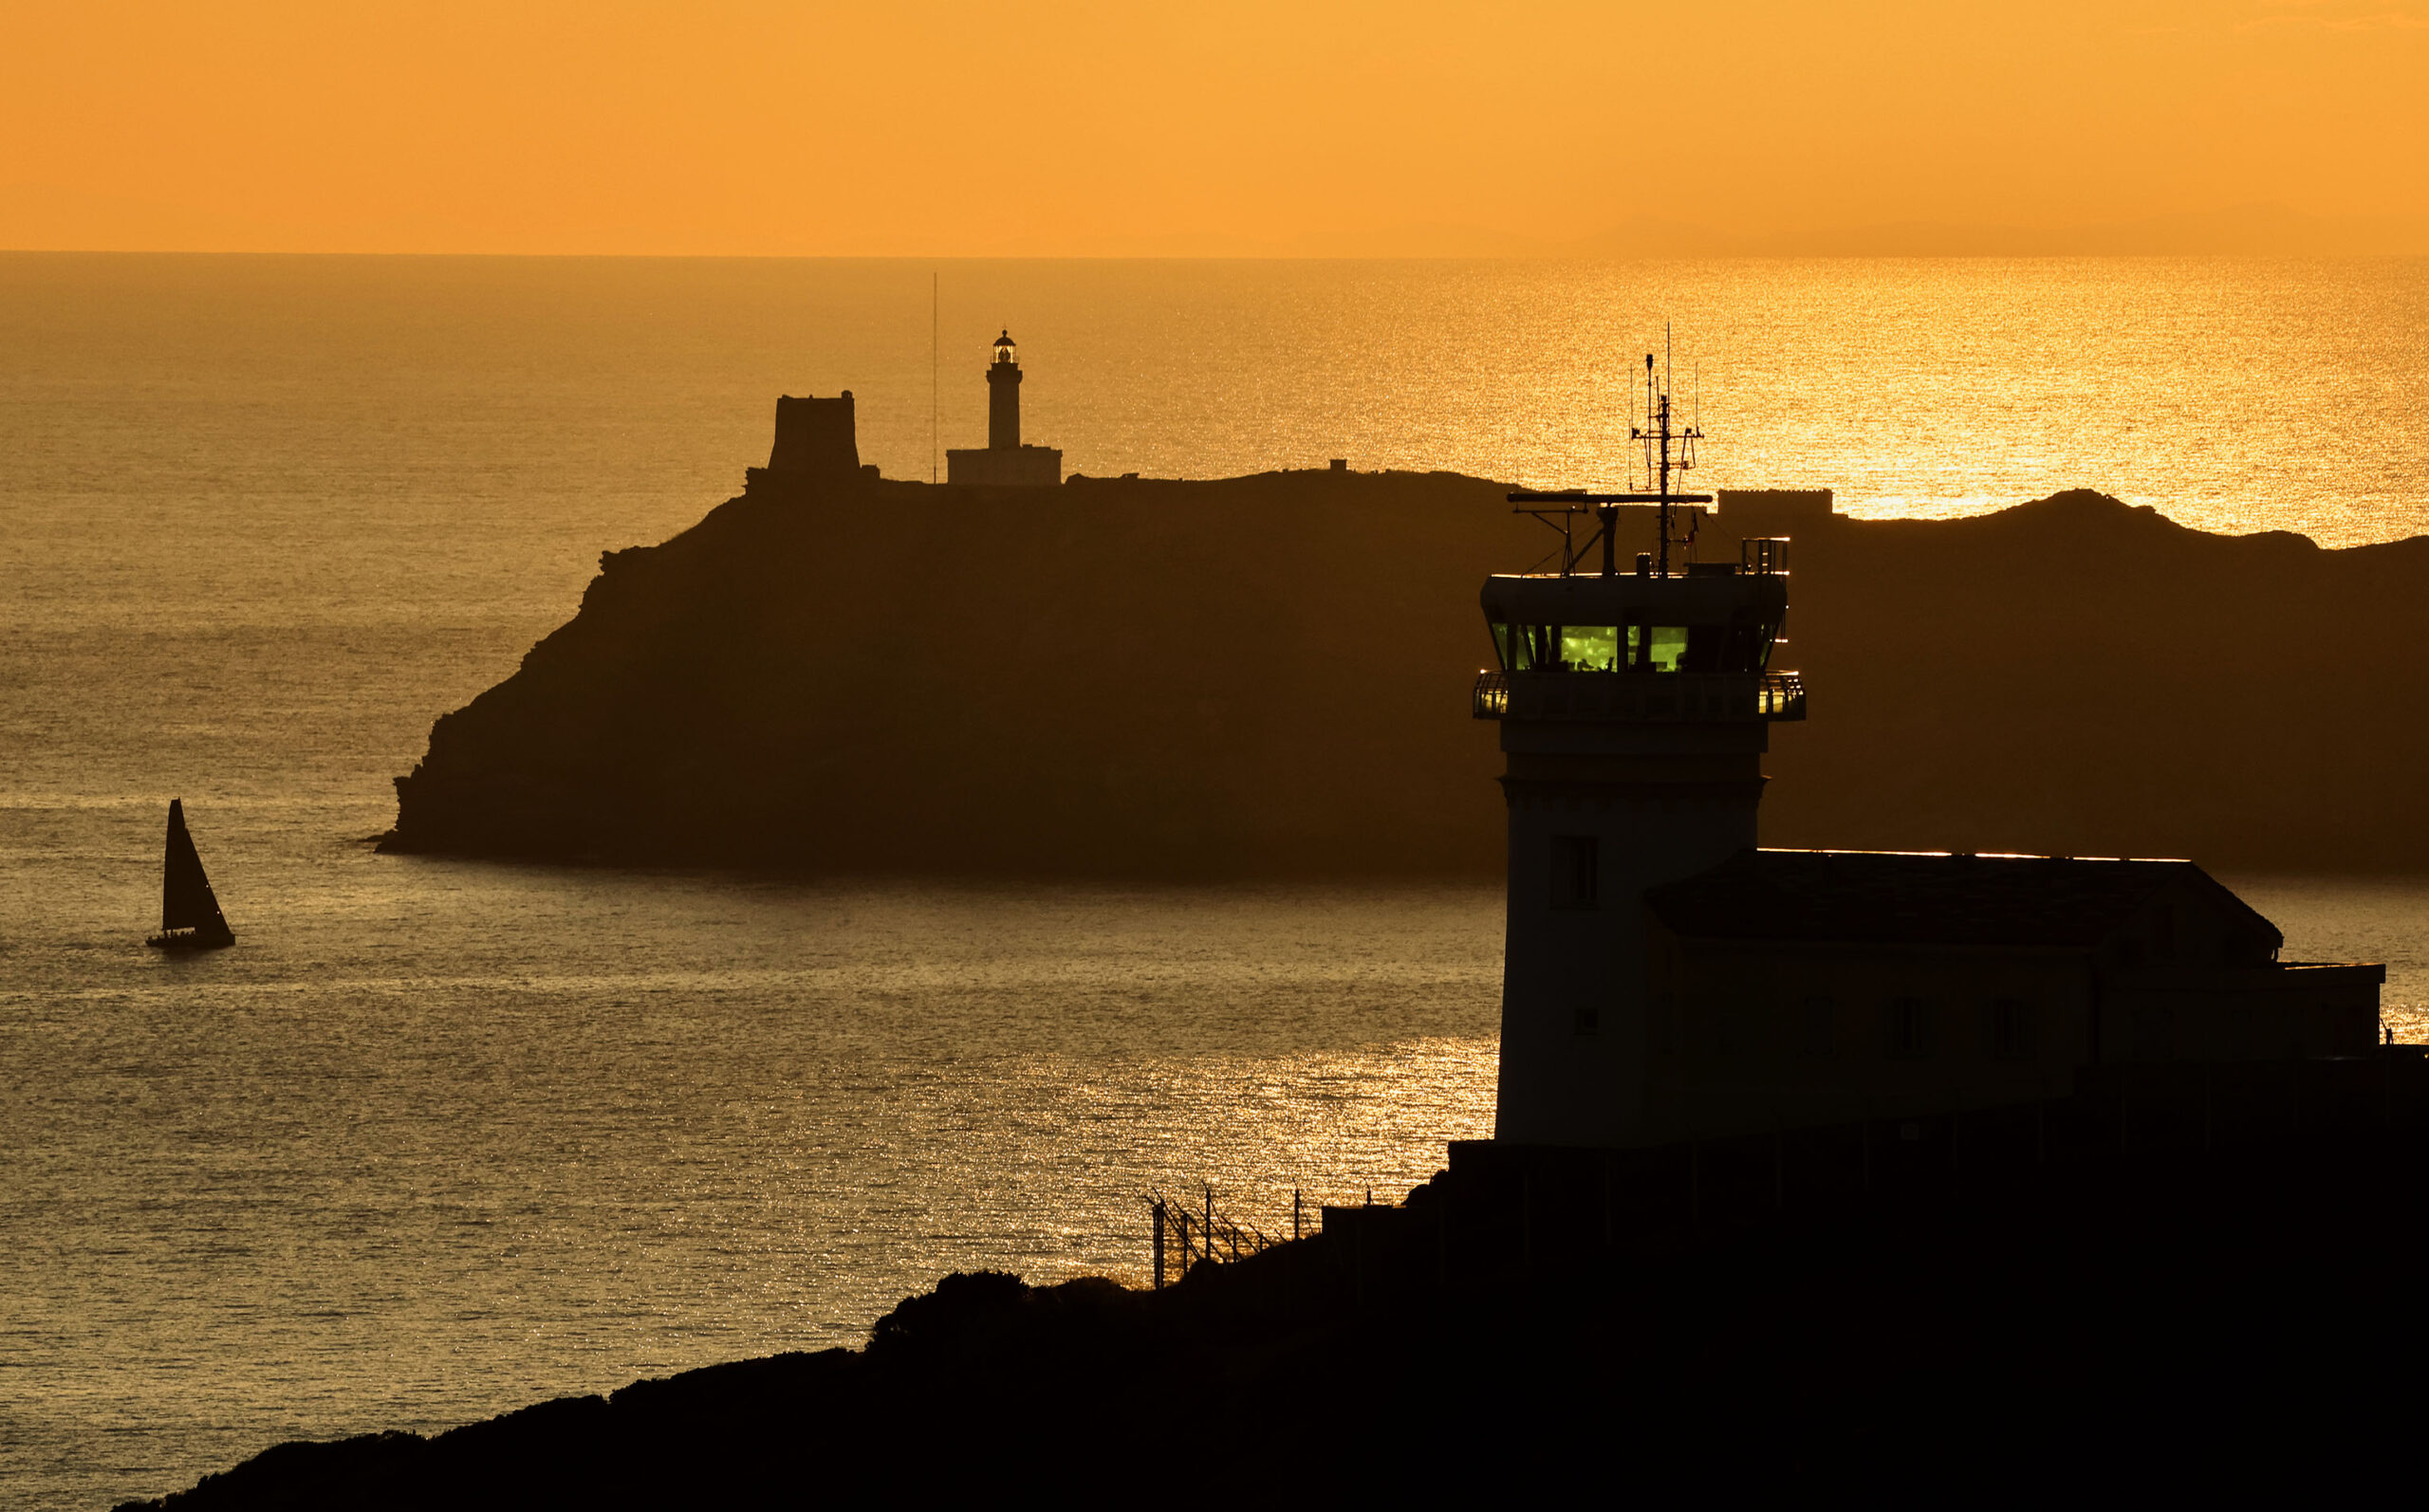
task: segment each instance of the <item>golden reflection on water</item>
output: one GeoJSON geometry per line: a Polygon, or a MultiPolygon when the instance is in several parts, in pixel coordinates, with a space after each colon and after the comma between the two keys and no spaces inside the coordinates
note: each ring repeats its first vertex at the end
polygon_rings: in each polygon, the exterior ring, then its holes
{"type": "Polygon", "coordinates": [[[120,926],[156,899],[158,813],[134,802],[67,811],[0,807],[0,850],[41,948],[0,955],[0,1138],[20,1154],[0,1171],[0,1365],[17,1384],[0,1458],[12,1482],[82,1503],[175,1487],[281,1437],[444,1426],[548,1397],[743,1355],[856,1343],[890,1305],[954,1269],[1010,1268],[1045,1282],[1090,1272],[1144,1278],[1148,1188],[1214,1184],[1228,1213],[1285,1230],[1294,1187],[1316,1203],[1398,1195],[1439,1167],[1446,1139],[1489,1134],[1499,970],[1499,897],[1494,888],[1102,890],[799,887],[716,876],[483,866],[297,846],[285,810],[215,812],[212,858],[244,949],[173,964],[120,926]]]}

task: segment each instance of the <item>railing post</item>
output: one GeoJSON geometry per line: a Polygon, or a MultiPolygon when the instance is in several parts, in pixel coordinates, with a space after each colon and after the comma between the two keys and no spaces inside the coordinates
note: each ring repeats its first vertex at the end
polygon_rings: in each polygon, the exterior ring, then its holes
{"type": "Polygon", "coordinates": [[[2131,1063],[2121,1063],[2118,1075],[2118,1150],[2121,1157],[2131,1153],[2131,1063]]]}
{"type": "Polygon", "coordinates": [[[2213,1075],[2212,1062],[2203,1061],[2202,1078],[2203,1148],[2206,1152],[2212,1150],[2214,1145],[2213,1125],[2213,1075]]]}
{"type": "Polygon", "coordinates": [[[1602,1201],[1602,1236],[1604,1248],[1607,1249],[1615,1244],[1615,1228],[1613,1209],[1613,1156],[1606,1150],[1603,1162],[1602,1201]]]}
{"type": "Polygon", "coordinates": [[[1443,1182],[1443,1246],[1436,1257],[1443,1270],[1443,1286],[1450,1286],[1450,1182],[1443,1182]]]}
{"type": "Polygon", "coordinates": [[[1690,1167],[1690,1232],[1694,1235],[1701,1235],[1700,1140],[1691,1140],[1689,1155],[1690,1167]]]}
{"type": "Polygon", "coordinates": [[[1165,1205],[1160,1198],[1152,1203],[1153,1226],[1153,1263],[1154,1290],[1163,1289],[1165,1270],[1165,1205]]]}

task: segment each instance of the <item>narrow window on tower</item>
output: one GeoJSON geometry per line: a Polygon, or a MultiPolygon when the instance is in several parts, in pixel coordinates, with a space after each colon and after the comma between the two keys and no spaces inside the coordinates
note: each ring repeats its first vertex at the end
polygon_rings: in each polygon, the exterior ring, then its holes
{"type": "Polygon", "coordinates": [[[1647,659],[1652,670],[1660,673],[1675,673],[1680,671],[1680,665],[1686,655],[1690,633],[1687,626],[1652,626],[1649,631],[1649,655],[1647,659]]]}
{"type": "Polygon", "coordinates": [[[1504,671],[1524,671],[1523,658],[1524,645],[1523,631],[1507,623],[1493,622],[1491,627],[1498,658],[1504,671]]]}
{"type": "Polygon", "coordinates": [[[1893,1059],[1921,1059],[1928,1054],[1926,1014],[1924,1001],[1916,998],[1900,998],[1889,1001],[1884,1009],[1884,1037],[1886,1053],[1893,1059]]]}
{"type": "Polygon", "coordinates": [[[1551,907],[1557,910],[1590,910],[1597,907],[1598,880],[1598,838],[1593,836],[1556,835],[1551,837],[1549,857],[1549,894],[1551,907]]]}
{"type": "Polygon", "coordinates": [[[2031,1023],[2029,1005],[2020,1000],[2001,999],[1993,1004],[1993,1053],[1997,1059],[2007,1060],[2028,1060],[2031,1054],[2031,1023]]]}
{"type": "Polygon", "coordinates": [[[1515,671],[1556,670],[1558,634],[1557,627],[1543,625],[1514,626],[1518,639],[1519,660],[1511,670],[1515,671]]]}
{"type": "Polygon", "coordinates": [[[1599,1007],[1590,1005],[1580,1005],[1573,1009],[1573,1033],[1579,1037],[1595,1037],[1599,1035],[1599,1007]]]}
{"type": "Polygon", "coordinates": [[[1808,1057],[1826,1058],[1836,1054],[1836,1007],[1834,999],[1827,996],[1811,996],[1805,999],[1803,1016],[1803,1050],[1808,1057]]]}

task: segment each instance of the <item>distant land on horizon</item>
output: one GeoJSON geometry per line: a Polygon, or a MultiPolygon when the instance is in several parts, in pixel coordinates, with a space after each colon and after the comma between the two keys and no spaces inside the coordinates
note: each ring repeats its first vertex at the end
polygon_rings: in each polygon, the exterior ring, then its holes
{"type": "MultiPolygon", "coordinates": [[[[425,760],[401,780],[393,850],[651,864],[728,864],[831,875],[1047,876],[1156,879],[1499,876],[1505,856],[1494,727],[1470,718],[1470,682],[1493,654],[1476,598],[1488,573],[1530,571],[1546,550],[1541,527],[1511,514],[1504,485],[1452,474],[1292,472],[1207,481],[1074,479],[1060,489],[979,489],[858,480],[746,492],[665,544],[607,553],[573,620],[534,646],[513,676],[436,723],[425,760]]],[[[1810,719],[1773,731],[1763,842],[1788,847],[2189,857],[2214,867],[2322,873],[2420,873],[2429,798],[2416,779],[2429,707],[2407,696],[2429,537],[2330,551],[2290,532],[2217,536],[2080,490],[1987,515],[1940,522],[1723,513],[1708,525],[1706,556],[1734,561],[1737,535],[1792,535],[1788,644],[1773,665],[1808,677],[1810,719]]]]}

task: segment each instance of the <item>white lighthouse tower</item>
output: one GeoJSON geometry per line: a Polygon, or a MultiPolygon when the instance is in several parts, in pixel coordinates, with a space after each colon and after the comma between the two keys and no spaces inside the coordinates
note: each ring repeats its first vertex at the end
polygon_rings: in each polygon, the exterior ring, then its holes
{"type": "Polygon", "coordinates": [[[1673,491],[1674,480],[1694,466],[1697,428],[1674,426],[1667,382],[1646,357],[1645,424],[1631,431],[1642,448],[1648,492],[1511,494],[1512,504],[1562,530],[1559,572],[1489,578],[1480,597],[1501,665],[1476,681],[1474,714],[1499,722],[1509,828],[1506,954],[1495,1140],[1530,1144],[1624,1146],[1664,1137],[1649,1119],[1649,1060],[1677,1013],[1648,989],[1643,893],[1754,848],[1770,724],[1805,717],[1801,679],[1769,666],[1788,608],[1784,540],[1744,541],[1735,561],[1693,561],[1701,495],[1673,491]],[[1614,535],[1622,504],[1656,506],[1657,539],[1622,571],[1614,535]]]}
{"type": "Polygon", "coordinates": [[[1016,346],[1007,328],[993,344],[987,375],[989,389],[989,445],[982,449],[955,449],[947,452],[948,484],[960,486],[1034,488],[1057,486],[1061,481],[1062,451],[1025,443],[1021,436],[1020,387],[1024,379],[1016,346]]]}

